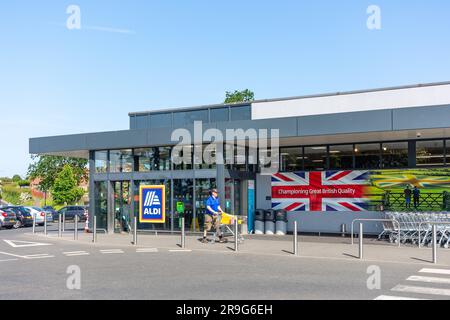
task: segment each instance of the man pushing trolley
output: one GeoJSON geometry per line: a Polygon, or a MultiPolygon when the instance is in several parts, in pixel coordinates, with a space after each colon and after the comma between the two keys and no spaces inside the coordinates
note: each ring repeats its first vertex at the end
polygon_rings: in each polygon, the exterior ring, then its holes
{"type": "Polygon", "coordinates": [[[217,189],[212,189],[210,192],[210,196],[206,202],[206,208],[207,210],[204,217],[204,235],[201,243],[208,243],[207,234],[212,229],[213,225],[219,238],[219,243],[225,243],[226,241],[223,236],[223,233],[221,229],[221,215],[224,213],[220,205],[220,200],[218,197],[218,193],[217,189]]]}

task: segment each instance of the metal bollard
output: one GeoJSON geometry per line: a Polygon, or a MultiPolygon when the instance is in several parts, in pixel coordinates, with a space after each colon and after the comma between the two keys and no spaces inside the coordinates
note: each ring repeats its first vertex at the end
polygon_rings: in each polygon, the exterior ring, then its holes
{"type": "Polygon", "coordinates": [[[342,237],[346,237],[347,230],[346,229],[346,224],[342,224],[341,227],[341,235],[342,237]]]}
{"type": "Polygon", "coordinates": [[[95,215],[93,218],[93,241],[91,242],[96,243],[97,241],[97,218],[95,215]]]}
{"type": "Polygon", "coordinates": [[[47,232],[47,215],[45,212],[44,217],[44,234],[46,237],[48,233],[47,232]]]}
{"type": "Polygon", "coordinates": [[[239,223],[237,218],[236,216],[234,223],[234,239],[235,244],[234,251],[237,252],[238,252],[239,248],[239,245],[238,240],[239,242],[238,235],[239,231],[238,229],[239,223]]]}
{"type": "Polygon", "coordinates": [[[62,220],[63,218],[62,222],[63,226],[62,224],[62,231],[64,234],[65,230],[65,221],[66,223],[65,213],[63,213],[63,217],[62,220]]]}
{"type": "Polygon", "coordinates": [[[438,226],[434,225],[432,227],[432,255],[433,263],[436,264],[437,264],[437,258],[438,260],[437,253],[437,227],[438,226]]]}
{"type": "Polygon", "coordinates": [[[32,233],[35,234],[36,232],[36,214],[33,214],[33,218],[32,233]]]}
{"type": "Polygon", "coordinates": [[[363,241],[364,237],[363,232],[363,223],[360,223],[360,227],[359,240],[359,259],[363,259],[363,241]]]}
{"type": "Polygon", "coordinates": [[[74,240],[78,240],[78,215],[75,215],[74,220],[74,240]]]}
{"type": "Polygon", "coordinates": [[[294,221],[294,225],[293,240],[293,251],[295,256],[298,256],[298,222],[296,221],[294,221]]]}
{"type": "Polygon", "coordinates": [[[185,218],[183,218],[185,217],[181,218],[181,248],[184,249],[186,248],[185,235],[185,218]]]}
{"type": "Polygon", "coordinates": [[[138,227],[137,222],[137,217],[134,217],[134,222],[133,239],[133,245],[137,246],[138,242],[137,237],[137,231],[138,227]]]}
{"type": "Polygon", "coordinates": [[[62,235],[62,216],[60,213],[58,216],[58,237],[60,237],[61,239],[62,235]]]}

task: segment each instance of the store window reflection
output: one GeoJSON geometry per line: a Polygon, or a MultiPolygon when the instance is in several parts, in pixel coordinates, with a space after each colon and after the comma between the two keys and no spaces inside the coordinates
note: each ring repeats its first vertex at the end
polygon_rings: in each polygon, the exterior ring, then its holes
{"type": "Polygon", "coordinates": [[[128,173],[133,171],[134,167],[134,162],[133,153],[131,149],[126,149],[128,150],[111,150],[110,153],[110,172],[115,173],[121,173],[123,172],[128,173]]]}
{"type": "MultiPolygon", "coordinates": [[[[417,166],[442,166],[445,164],[444,157],[444,140],[434,140],[432,141],[417,141],[416,146],[416,162],[417,166]]],[[[448,152],[447,155],[447,163],[449,163],[448,158],[448,152]]]]}
{"type": "Polygon", "coordinates": [[[327,167],[327,156],[328,158],[327,146],[318,146],[314,147],[304,147],[304,166],[305,170],[310,171],[324,171],[327,167]]]}
{"type": "Polygon", "coordinates": [[[356,144],[354,149],[355,159],[355,167],[358,169],[367,169],[380,168],[381,158],[381,145],[377,143],[378,144],[356,144]]]}
{"type": "Polygon", "coordinates": [[[404,168],[408,167],[408,142],[398,142],[394,143],[382,143],[382,160],[383,168],[404,168]]]}
{"type": "Polygon", "coordinates": [[[283,172],[291,172],[302,171],[303,169],[303,148],[299,147],[300,148],[281,148],[280,151],[280,171],[283,172]]]}
{"type": "Polygon", "coordinates": [[[96,151],[94,156],[95,158],[95,172],[98,173],[105,173],[107,172],[108,158],[108,151],[96,151]]]}
{"type": "Polygon", "coordinates": [[[178,213],[174,217],[174,229],[181,230],[181,219],[184,215],[185,219],[185,226],[187,230],[191,230],[198,223],[194,220],[193,199],[193,179],[173,179],[174,188],[173,202],[174,210],[178,213]]]}
{"type": "Polygon", "coordinates": [[[349,145],[333,145],[329,147],[329,152],[330,170],[352,169],[354,167],[353,162],[353,158],[354,148],[351,144],[349,145]]]}
{"type": "Polygon", "coordinates": [[[107,221],[108,201],[108,197],[107,182],[101,181],[103,182],[95,182],[95,215],[97,218],[97,228],[106,230],[108,226],[107,221]]]}
{"type": "Polygon", "coordinates": [[[139,172],[160,171],[165,171],[170,170],[170,161],[171,147],[153,147],[151,148],[143,148],[134,150],[134,154],[137,165],[137,169],[139,172]]]}

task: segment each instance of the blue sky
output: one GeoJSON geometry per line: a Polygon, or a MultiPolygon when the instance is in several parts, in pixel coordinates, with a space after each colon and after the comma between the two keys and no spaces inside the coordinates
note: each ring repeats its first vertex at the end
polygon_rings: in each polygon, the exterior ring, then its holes
{"type": "Polygon", "coordinates": [[[14,0],[0,3],[0,147],[3,151],[0,157],[0,176],[26,173],[30,159],[28,153],[28,137],[128,129],[128,112],[170,107],[197,105],[222,102],[225,91],[248,88],[254,91],[257,98],[269,98],[450,80],[450,2],[446,0],[406,0],[286,1],[243,0],[211,1],[177,0],[167,1],[134,0],[124,1],[113,0],[33,1],[14,0]],[[367,7],[373,4],[381,7],[382,29],[373,32],[366,27],[367,7]],[[81,30],[69,30],[65,27],[68,16],[66,9],[73,3],[81,8],[81,30]],[[100,31],[104,29],[128,30],[124,32],[100,31]]]}

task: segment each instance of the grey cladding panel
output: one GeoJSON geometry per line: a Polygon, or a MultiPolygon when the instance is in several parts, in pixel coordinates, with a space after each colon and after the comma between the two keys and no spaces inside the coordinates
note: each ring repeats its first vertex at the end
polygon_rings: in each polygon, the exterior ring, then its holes
{"type": "Polygon", "coordinates": [[[450,106],[431,106],[427,107],[409,108],[402,109],[398,109],[393,111],[393,115],[394,130],[420,129],[429,128],[446,128],[450,127],[450,106]]]}
{"type": "Polygon", "coordinates": [[[132,130],[128,131],[124,131],[110,132],[89,134],[87,138],[87,146],[89,150],[94,150],[112,148],[124,148],[144,146],[147,145],[147,141],[146,130],[132,130]]]}
{"type": "Polygon", "coordinates": [[[357,112],[337,114],[311,116],[307,116],[298,118],[299,132],[298,131],[299,136],[324,135],[348,133],[352,133],[380,131],[392,131],[392,115],[391,110],[382,110],[380,111],[375,111],[357,112]]]}
{"type": "Polygon", "coordinates": [[[30,139],[30,153],[34,154],[37,153],[44,153],[64,151],[85,150],[86,148],[86,142],[85,135],[79,134],[81,135],[74,135],[60,136],[40,138],[30,139]]]}

